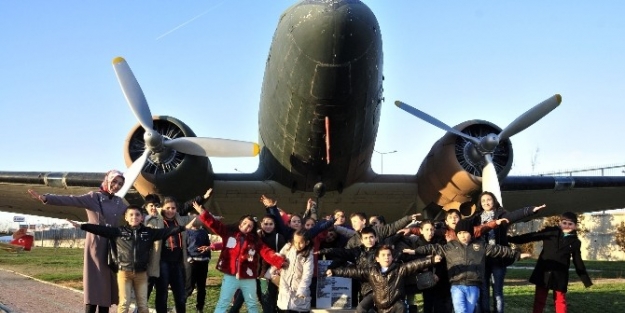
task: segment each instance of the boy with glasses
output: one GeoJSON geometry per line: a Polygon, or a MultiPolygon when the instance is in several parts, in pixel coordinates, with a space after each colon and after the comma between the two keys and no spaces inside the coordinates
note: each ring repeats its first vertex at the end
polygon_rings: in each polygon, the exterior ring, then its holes
{"type": "Polygon", "coordinates": [[[543,248],[529,281],[536,285],[533,309],[532,313],[539,313],[543,312],[549,290],[553,290],[554,297],[555,311],[557,313],[567,312],[566,295],[569,278],[569,269],[571,258],[572,258],[577,273],[585,287],[590,287],[593,283],[588,275],[581,257],[581,243],[576,234],[577,214],[570,212],[565,212],[560,217],[561,220],[558,226],[552,227],[547,227],[540,231],[512,237],[508,237],[509,242],[517,244],[522,244],[535,241],[543,240],[543,248]]]}

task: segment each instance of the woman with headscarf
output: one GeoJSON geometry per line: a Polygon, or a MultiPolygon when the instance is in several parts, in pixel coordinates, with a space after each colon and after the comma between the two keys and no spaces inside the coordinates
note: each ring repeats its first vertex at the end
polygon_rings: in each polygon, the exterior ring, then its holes
{"type": "MultiPolygon", "coordinates": [[[[85,313],[95,313],[97,308],[99,313],[108,312],[111,305],[118,303],[118,291],[115,273],[107,266],[108,246],[108,239],[87,232],[85,241],[84,254],[83,281],[85,313]]],[[[64,195],[40,194],[33,190],[28,190],[31,196],[45,204],[63,206],[81,207],[86,209],[88,223],[118,227],[120,220],[127,205],[121,197],[114,195],[121,189],[125,180],[122,173],[116,170],[110,170],[105,176],[99,191],[91,192],[80,196],[64,195]]]]}

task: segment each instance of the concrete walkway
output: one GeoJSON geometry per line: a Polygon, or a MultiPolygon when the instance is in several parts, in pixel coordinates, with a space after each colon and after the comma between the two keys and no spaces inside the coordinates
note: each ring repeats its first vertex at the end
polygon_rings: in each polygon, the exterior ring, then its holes
{"type": "Polygon", "coordinates": [[[48,312],[84,312],[83,293],[74,289],[62,287],[10,271],[0,270],[0,312],[13,313],[48,312]]]}

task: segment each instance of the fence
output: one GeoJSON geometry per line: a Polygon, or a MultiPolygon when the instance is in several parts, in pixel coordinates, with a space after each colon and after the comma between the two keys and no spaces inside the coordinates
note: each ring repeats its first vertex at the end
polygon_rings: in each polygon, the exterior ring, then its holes
{"type": "Polygon", "coordinates": [[[39,230],[34,232],[34,245],[41,247],[55,247],[84,248],[84,240],[86,236],[86,232],[82,230],[74,228],[57,228],[59,229],[39,230]]]}
{"type": "MultiPolygon", "coordinates": [[[[59,248],[57,247],[72,248],[83,248],[86,235],[87,232],[80,229],[72,228],[60,228],[56,229],[53,229],[34,232],[34,245],[37,247],[52,247],[59,248]]],[[[211,242],[220,242],[221,238],[215,235],[210,235],[211,242]]]]}

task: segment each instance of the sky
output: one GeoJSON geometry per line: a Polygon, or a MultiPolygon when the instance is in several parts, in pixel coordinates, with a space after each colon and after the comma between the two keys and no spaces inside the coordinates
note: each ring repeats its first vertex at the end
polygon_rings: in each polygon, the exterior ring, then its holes
{"type": "MultiPolygon", "coordinates": [[[[280,14],[295,1],[77,1],[39,1],[0,1],[0,70],[0,112],[5,132],[0,171],[102,172],[125,168],[122,151],[126,135],[137,122],[126,103],[110,63],[115,56],[125,57],[142,87],[153,114],[173,116],[188,124],[198,136],[258,141],[258,106],[266,58],[280,14]]],[[[399,99],[453,126],[470,119],[486,119],[502,128],[534,105],[559,92],[564,99],[560,107],[528,129],[511,138],[515,156],[512,176],[566,169],[624,163],[625,147],[619,138],[623,132],[625,71],[625,42],[622,37],[625,32],[625,1],[460,1],[369,0],[365,2],[377,16],[382,35],[384,56],[384,101],[375,149],[380,152],[398,151],[383,156],[373,153],[372,170],[386,174],[414,174],[434,142],[444,135],[443,131],[407,114],[393,104],[399,99]]],[[[258,167],[258,158],[210,159],[215,172],[252,172],[258,167]]]]}

